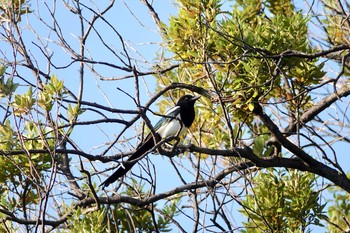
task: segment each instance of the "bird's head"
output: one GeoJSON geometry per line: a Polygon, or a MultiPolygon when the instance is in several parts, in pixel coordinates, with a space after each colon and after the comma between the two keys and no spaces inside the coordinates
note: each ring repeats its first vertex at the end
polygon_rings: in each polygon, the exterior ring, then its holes
{"type": "Polygon", "coordinates": [[[194,105],[195,101],[199,99],[201,97],[199,96],[185,95],[181,97],[178,101],[176,105],[178,106],[189,105],[194,105]]]}

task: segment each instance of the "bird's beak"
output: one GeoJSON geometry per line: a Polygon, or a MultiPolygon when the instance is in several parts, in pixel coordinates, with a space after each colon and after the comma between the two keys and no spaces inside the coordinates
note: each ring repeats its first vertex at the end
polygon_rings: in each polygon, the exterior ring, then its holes
{"type": "Polygon", "coordinates": [[[200,98],[202,96],[195,96],[190,100],[193,102],[194,102],[200,98]]]}

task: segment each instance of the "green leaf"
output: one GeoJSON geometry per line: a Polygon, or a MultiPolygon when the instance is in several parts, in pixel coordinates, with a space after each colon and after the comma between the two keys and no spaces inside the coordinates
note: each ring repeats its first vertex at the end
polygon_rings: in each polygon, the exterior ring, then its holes
{"type": "Polygon", "coordinates": [[[27,114],[32,110],[34,103],[35,105],[36,100],[33,98],[32,87],[30,87],[26,93],[22,95],[15,94],[14,98],[14,102],[12,104],[13,109],[14,107],[14,111],[15,115],[27,114]]]}
{"type": "Polygon", "coordinates": [[[253,112],[255,107],[254,103],[249,103],[248,105],[248,109],[252,112],[253,112]]]}
{"type": "Polygon", "coordinates": [[[7,68],[8,67],[4,65],[0,65],[0,76],[3,76],[7,68]]]}

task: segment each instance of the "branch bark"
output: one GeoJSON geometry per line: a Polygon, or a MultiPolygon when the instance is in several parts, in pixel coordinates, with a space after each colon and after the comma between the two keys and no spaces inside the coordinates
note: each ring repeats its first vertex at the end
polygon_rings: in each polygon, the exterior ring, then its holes
{"type": "Polygon", "coordinates": [[[288,133],[295,132],[298,123],[302,125],[312,120],[319,114],[330,106],[338,100],[343,97],[346,97],[350,95],[350,86],[345,86],[341,88],[335,93],[333,93],[319,101],[315,106],[311,108],[303,114],[300,118],[300,122],[296,122],[292,123],[289,127],[284,130],[284,133],[288,133]]]}
{"type": "Polygon", "coordinates": [[[347,177],[336,170],[318,161],[308,154],[303,150],[294,144],[289,140],[288,140],[274,123],[263,111],[262,107],[258,104],[256,104],[254,113],[264,124],[268,128],[272,135],[282,146],[288,150],[293,154],[302,160],[307,168],[306,170],[312,172],[321,176],[331,181],[335,184],[342,188],[350,194],[350,181],[347,177]]]}

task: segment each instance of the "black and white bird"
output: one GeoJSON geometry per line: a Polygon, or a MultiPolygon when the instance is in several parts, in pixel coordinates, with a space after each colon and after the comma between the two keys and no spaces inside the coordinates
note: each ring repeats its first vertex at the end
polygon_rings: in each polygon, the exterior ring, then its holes
{"type": "MultiPolygon", "coordinates": [[[[162,118],[154,127],[154,131],[159,135],[160,139],[164,139],[175,136],[178,137],[184,134],[187,130],[192,124],[195,118],[195,114],[194,105],[196,101],[200,98],[200,96],[184,95],[178,101],[175,107],[169,110],[162,118]]],[[[135,153],[130,156],[125,164],[120,165],[116,171],[99,186],[107,187],[119,178],[125,175],[137,162],[145,153],[150,152],[155,145],[155,140],[150,132],[145,139],[138,147],[135,153]]]]}

